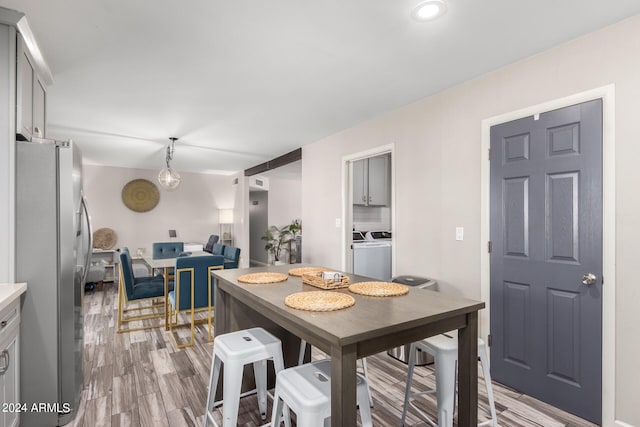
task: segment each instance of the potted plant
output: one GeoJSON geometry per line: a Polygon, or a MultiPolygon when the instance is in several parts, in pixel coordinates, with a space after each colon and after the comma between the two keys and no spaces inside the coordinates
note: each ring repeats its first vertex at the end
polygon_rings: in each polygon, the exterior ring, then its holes
{"type": "Polygon", "coordinates": [[[302,228],[301,221],[298,219],[294,219],[288,227],[291,236],[288,243],[288,247],[289,259],[290,263],[295,263],[296,255],[298,248],[297,248],[296,236],[301,232],[302,228]],[[292,246],[294,243],[296,246],[292,246]]]}
{"type": "Polygon", "coordinates": [[[281,259],[282,251],[286,246],[290,245],[291,239],[291,232],[288,225],[279,228],[273,224],[266,230],[265,235],[260,238],[266,242],[265,249],[274,256],[274,262],[276,265],[285,263],[281,259]]]}

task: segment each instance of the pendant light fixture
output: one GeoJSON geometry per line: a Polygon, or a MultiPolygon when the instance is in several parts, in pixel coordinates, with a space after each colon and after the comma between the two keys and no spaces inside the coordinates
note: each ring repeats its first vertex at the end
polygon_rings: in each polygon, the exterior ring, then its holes
{"type": "Polygon", "coordinates": [[[178,138],[172,137],[168,139],[172,142],[167,146],[166,153],[166,168],[160,171],[158,177],[158,181],[162,188],[171,191],[177,189],[180,184],[181,180],[180,174],[172,169],[169,162],[173,159],[174,149],[174,145],[178,138]]]}

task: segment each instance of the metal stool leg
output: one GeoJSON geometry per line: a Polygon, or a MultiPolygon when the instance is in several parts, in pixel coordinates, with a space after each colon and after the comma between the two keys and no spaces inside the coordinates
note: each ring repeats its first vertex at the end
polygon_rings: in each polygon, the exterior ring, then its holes
{"type": "Polygon", "coordinates": [[[412,382],[413,375],[415,362],[416,344],[412,342],[409,352],[408,371],[406,385],[404,402],[402,415],[400,425],[402,427],[405,425],[405,421],[411,392],[412,382]]]}
{"type": "Polygon", "coordinates": [[[267,402],[267,395],[266,391],[267,383],[267,360],[261,360],[253,363],[254,375],[259,409],[262,420],[266,420],[267,402]]]}
{"type": "Polygon", "coordinates": [[[221,364],[221,360],[214,355],[214,363],[212,364],[209,387],[205,417],[205,427],[207,427],[213,422],[213,418],[214,402],[216,393],[220,370],[221,364]]]}
{"type": "Polygon", "coordinates": [[[223,395],[223,401],[224,403],[222,407],[223,417],[223,427],[235,427],[237,423],[237,419],[239,407],[243,369],[244,365],[240,365],[232,361],[227,361],[224,366],[223,381],[224,386],[223,395]]]}

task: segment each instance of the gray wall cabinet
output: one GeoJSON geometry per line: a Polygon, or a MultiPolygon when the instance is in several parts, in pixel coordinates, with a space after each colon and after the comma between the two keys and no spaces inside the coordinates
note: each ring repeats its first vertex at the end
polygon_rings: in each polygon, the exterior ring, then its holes
{"type": "Polygon", "coordinates": [[[363,206],[388,206],[390,197],[390,153],[376,156],[359,160],[353,162],[353,204],[363,206]]]}

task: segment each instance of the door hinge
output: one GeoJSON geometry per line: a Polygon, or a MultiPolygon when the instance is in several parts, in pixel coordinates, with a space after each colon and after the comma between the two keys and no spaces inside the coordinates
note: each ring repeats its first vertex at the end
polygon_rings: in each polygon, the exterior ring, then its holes
{"type": "Polygon", "coordinates": [[[491,158],[491,148],[489,148],[488,151],[488,159],[490,162],[491,158]]]}
{"type": "Polygon", "coordinates": [[[601,279],[601,285],[604,285],[605,280],[604,282],[604,276],[602,276],[601,279]]]}
{"type": "Polygon", "coordinates": [[[487,344],[490,348],[492,344],[492,335],[490,334],[488,334],[487,339],[487,344]]]}
{"type": "Polygon", "coordinates": [[[491,253],[492,251],[492,243],[493,242],[489,241],[487,243],[487,249],[488,253],[491,253]]]}

